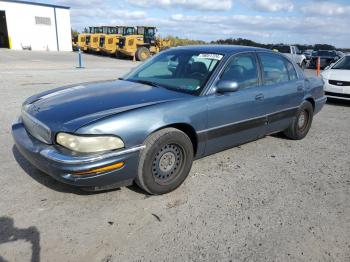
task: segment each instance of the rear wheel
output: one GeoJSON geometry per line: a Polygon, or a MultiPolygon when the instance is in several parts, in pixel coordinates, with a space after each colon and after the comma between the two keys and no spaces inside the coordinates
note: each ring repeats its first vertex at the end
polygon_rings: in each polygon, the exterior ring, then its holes
{"type": "Polygon", "coordinates": [[[144,61],[150,57],[151,55],[150,50],[146,47],[143,46],[138,48],[135,55],[137,60],[140,61],[144,61]]]}
{"type": "Polygon", "coordinates": [[[138,169],[138,175],[135,182],[144,190],[148,193],[158,195],[168,193],[174,190],[182,184],[190,172],[193,160],[193,146],[191,141],[187,135],[178,129],[172,128],[166,128],[155,133],[149,136],[143,144],[147,147],[141,151],[138,169]]]}
{"type": "Polygon", "coordinates": [[[284,131],[284,133],[288,138],[296,140],[300,140],[304,138],[310,130],[313,118],[313,107],[311,103],[305,100],[299,108],[296,116],[293,120],[292,123],[288,129],[284,131]]]}

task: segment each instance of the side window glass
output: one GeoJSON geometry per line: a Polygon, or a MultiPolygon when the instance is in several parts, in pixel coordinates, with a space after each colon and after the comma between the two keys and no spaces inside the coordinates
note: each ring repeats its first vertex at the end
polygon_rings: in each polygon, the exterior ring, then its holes
{"type": "Polygon", "coordinates": [[[252,54],[244,54],[242,55],[235,56],[226,68],[224,72],[221,77],[221,80],[224,80],[237,82],[240,88],[246,88],[255,87],[259,85],[258,69],[256,59],[252,54]]]}
{"type": "Polygon", "coordinates": [[[276,84],[285,82],[289,81],[289,76],[288,71],[285,64],[285,59],[281,56],[276,54],[268,53],[260,53],[259,55],[260,57],[263,69],[264,80],[264,84],[267,85],[276,84]]]}
{"type": "Polygon", "coordinates": [[[292,80],[297,80],[298,78],[296,71],[294,67],[290,62],[286,60],[286,63],[289,76],[289,80],[294,81],[292,80]]]}

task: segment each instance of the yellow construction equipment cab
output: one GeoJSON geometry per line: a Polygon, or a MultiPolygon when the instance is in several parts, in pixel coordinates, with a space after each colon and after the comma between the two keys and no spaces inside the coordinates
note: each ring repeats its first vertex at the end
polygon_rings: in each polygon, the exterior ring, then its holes
{"type": "Polygon", "coordinates": [[[100,27],[90,27],[89,30],[91,37],[89,38],[91,38],[87,47],[88,51],[91,52],[99,52],[100,48],[100,37],[104,35],[103,32],[103,26],[98,26],[100,27]]]}
{"type": "Polygon", "coordinates": [[[101,46],[101,52],[108,55],[116,55],[117,53],[118,46],[119,42],[119,38],[124,35],[131,35],[135,34],[136,28],[131,26],[116,26],[115,29],[116,27],[115,33],[112,33],[103,37],[103,46],[101,46]]]}
{"type": "Polygon", "coordinates": [[[118,52],[124,56],[135,57],[139,61],[143,61],[150,57],[150,56],[170,47],[172,43],[168,40],[161,39],[160,37],[156,37],[157,28],[148,26],[138,26],[137,29],[136,35],[129,35],[120,37],[118,47],[118,52]]]}
{"type": "Polygon", "coordinates": [[[90,42],[91,34],[89,33],[82,33],[78,35],[78,38],[76,44],[76,49],[78,50],[79,46],[82,51],[87,52],[88,50],[88,46],[90,42]]]}
{"type": "Polygon", "coordinates": [[[77,45],[78,40],[78,36],[73,36],[72,39],[72,47],[73,51],[77,51],[78,49],[78,43],[77,45]]]}

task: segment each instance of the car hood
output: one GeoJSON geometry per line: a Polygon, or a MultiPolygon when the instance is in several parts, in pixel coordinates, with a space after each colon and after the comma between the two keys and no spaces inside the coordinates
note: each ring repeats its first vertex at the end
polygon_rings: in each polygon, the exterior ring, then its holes
{"type": "Polygon", "coordinates": [[[330,69],[328,70],[327,70],[322,73],[323,77],[329,80],[346,81],[350,81],[350,70],[330,69]]]}
{"type": "Polygon", "coordinates": [[[81,127],[97,120],[126,111],[179,99],[183,99],[192,96],[187,94],[173,91],[159,87],[154,87],[142,84],[126,81],[117,80],[105,82],[84,84],[55,89],[32,97],[26,100],[22,109],[47,126],[53,131],[67,131],[72,132],[81,127]]]}

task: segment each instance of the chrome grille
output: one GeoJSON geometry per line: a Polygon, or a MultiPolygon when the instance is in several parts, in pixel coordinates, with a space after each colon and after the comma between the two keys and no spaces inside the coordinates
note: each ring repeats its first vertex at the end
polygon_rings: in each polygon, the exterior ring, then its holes
{"type": "Polygon", "coordinates": [[[21,116],[24,125],[28,133],[29,133],[34,137],[40,141],[47,144],[51,144],[51,132],[49,128],[38,120],[23,110],[21,116]]]}
{"type": "Polygon", "coordinates": [[[329,84],[335,85],[338,86],[350,86],[350,82],[348,81],[341,81],[333,80],[329,80],[329,84]]]}

